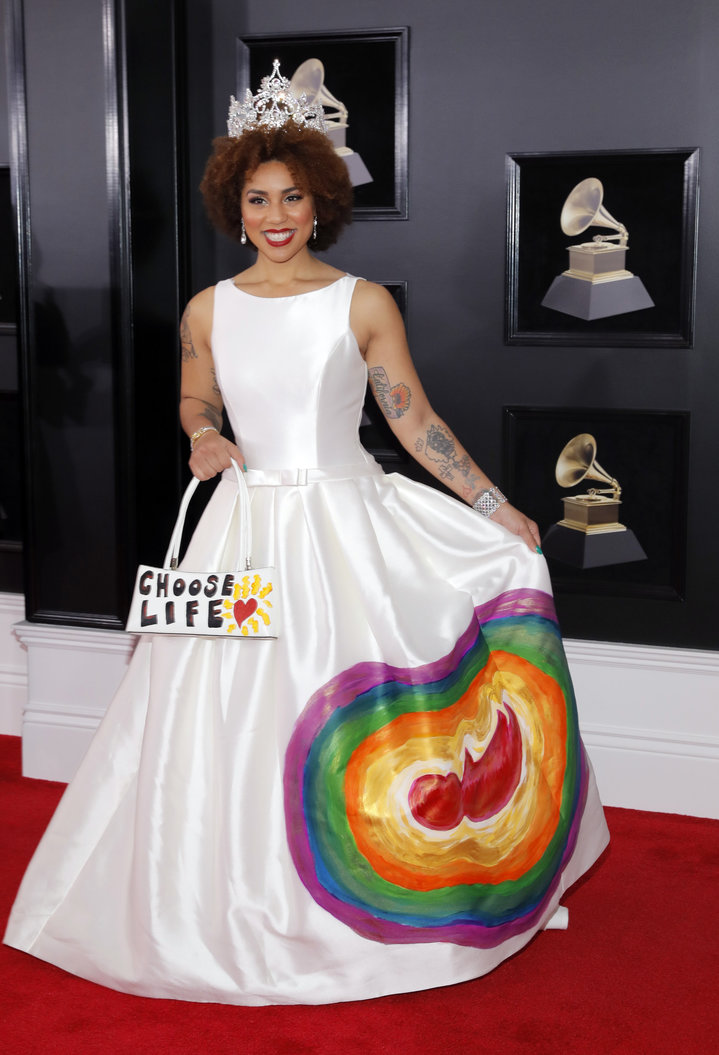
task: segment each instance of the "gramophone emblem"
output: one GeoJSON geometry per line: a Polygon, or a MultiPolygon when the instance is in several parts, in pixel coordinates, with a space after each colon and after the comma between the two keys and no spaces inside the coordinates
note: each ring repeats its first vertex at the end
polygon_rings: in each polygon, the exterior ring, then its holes
{"type": "Polygon", "coordinates": [[[331,93],[324,83],[325,73],[324,65],[319,58],[311,58],[300,64],[291,78],[290,89],[298,97],[304,93],[309,104],[319,103],[325,109],[324,118],[327,128],[327,133],[337,153],[346,163],[352,185],[357,186],[373,182],[372,177],[359,154],[346,145],[346,136],[349,125],[349,115],[347,107],[331,93]]]}
{"type": "Polygon", "coordinates": [[[546,307],[586,320],[593,320],[652,307],[654,303],[640,279],[625,267],[628,248],[628,229],[613,217],[603,205],[604,188],[599,179],[592,177],[578,183],[567,197],[561,213],[560,224],[563,232],[569,236],[576,236],[593,226],[613,229],[616,234],[596,234],[591,241],[568,246],[569,268],[554,279],[542,303],[546,307]]]}
{"type": "Polygon", "coordinates": [[[586,568],[646,559],[646,554],[632,531],[618,520],[621,491],[619,483],[596,460],[597,441],[591,434],[585,433],[576,436],[567,443],[558,457],[555,472],[556,480],[562,487],[571,488],[585,480],[599,481],[606,486],[599,488],[590,487],[587,491],[563,498],[564,517],[550,528],[542,541],[542,547],[545,554],[563,562],[586,568]]]}

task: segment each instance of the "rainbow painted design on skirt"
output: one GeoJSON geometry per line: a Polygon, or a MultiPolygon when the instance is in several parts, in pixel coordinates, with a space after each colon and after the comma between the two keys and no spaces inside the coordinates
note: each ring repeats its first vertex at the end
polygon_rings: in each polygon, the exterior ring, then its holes
{"type": "Polygon", "coordinates": [[[301,880],[320,905],[366,938],[389,943],[444,941],[489,948],[538,925],[574,847],[589,778],[579,736],[573,692],[550,595],[534,590],[514,590],[475,610],[476,617],[449,654],[437,661],[417,668],[398,668],[379,663],[361,663],[335,677],[313,696],[295,727],[285,761],[285,807],[289,845],[301,880]]]}

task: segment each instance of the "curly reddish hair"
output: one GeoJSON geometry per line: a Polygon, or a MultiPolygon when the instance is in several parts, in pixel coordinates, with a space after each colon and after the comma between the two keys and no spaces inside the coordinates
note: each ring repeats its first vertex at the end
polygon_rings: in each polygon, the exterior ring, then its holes
{"type": "Polygon", "coordinates": [[[352,188],[346,165],[335,152],[328,138],[321,132],[288,124],[279,129],[259,128],[246,131],[239,138],[219,137],[213,141],[213,152],[208,160],[200,187],[209,218],[215,227],[236,241],[241,238],[242,192],[248,180],[261,164],[277,160],[287,166],[298,188],[313,196],[318,225],[316,238],[312,243],[312,249],[323,250],[335,243],[343,227],[351,222],[352,188]]]}

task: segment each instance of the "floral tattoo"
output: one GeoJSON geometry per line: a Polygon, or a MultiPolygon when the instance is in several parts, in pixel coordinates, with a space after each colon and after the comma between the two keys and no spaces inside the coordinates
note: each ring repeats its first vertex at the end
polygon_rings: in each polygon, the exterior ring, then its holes
{"type": "Polygon", "coordinates": [[[377,401],[385,417],[389,419],[399,418],[409,409],[411,402],[411,390],[405,383],[401,382],[391,386],[387,374],[383,367],[374,367],[369,370],[369,378],[371,387],[377,401]]]}

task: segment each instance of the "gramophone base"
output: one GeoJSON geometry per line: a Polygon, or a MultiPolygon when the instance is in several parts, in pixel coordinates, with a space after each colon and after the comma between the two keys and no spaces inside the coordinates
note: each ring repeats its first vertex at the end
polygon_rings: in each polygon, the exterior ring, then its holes
{"type": "Polygon", "coordinates": [[[353,151],[346,153],[340,153],[338,150],[339,155],[346,164],[351,183],[353,187],[363,185],[374,181],[370,173],[359,154],[353,151]]]}
{"type": "Polygon", "coordinates": [[[542,306],[588,321],[617,315],[652,307],[654,303],[640,279],[636,276],[609,281],[594,282],[565,274],[561,274],[555,278],[542,302],[542,306]]]}
{"type": "Polygon", "coordinates": [[[555,524],[548,529],[542,541],[542,548],[544,555],[566,564],[581,568],[589,568],[648,559],[631,528],[621,531],[586,534],[582,531],[555,524]]]}

